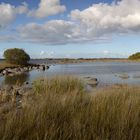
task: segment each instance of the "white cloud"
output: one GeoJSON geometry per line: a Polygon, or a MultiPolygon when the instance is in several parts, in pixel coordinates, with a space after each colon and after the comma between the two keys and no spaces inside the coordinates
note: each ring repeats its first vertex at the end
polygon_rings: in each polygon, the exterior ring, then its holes
{"type": "MultiPolygon", "coordinates": [[[[19,28],[19,32],[21,36],[21,38],[27,41],[42,43],[49,44],[61,44],[70,43],[81,42],[103,40],[111,38],[114,35],[124,34],[140,32],[140,0],[122,0],[122,1],[115,3],[110,4],[104,3],[95,4],[88,8],[82,11],[78,10],[73,10],[70,15],[70,21],[60,20],[53,20],[48,22],[44,24],[40,24],[32,23],[26,25],[19,28]]],[[[35,10],[35,15],[40,13],[41,14],[37,16],[39,17],[43,16],[48,16],[49,15],[45,15],[49,12],[42,10],[46,8],[46,6],[47,6],[51,6],[46,4],[47,2],[51,3],[49,0],[42,0],[40,6],[40,7],[36,12],[35,10]]],[[[58,0],[54,0],[51,2],[56,4],[52,5],[56,5],[59,4],[58,0]]],[[[49,10],[50,7],[47,9],[49,10]]]]}
{"type": "Polygon", "coordinates": [[[71,21],[57,20],[51,20],[44,24],[30,23],[19,27],[18,30],[19,36],[22,40],[31,42],[36,43],[48,44],[55,45],[71,43],[87,42],[88,41],[106,40],[108,38],[106,37],[98,37],[98,38],[94,36],[95,37],[90,37],[86,34],[84,29],[83,29],[77,24],[71,21]]]}
{"type": "Polygon", "coordinates": [[[66,9],[67,8],[63,5],[60,5],[60,0],[41,0],[39,4],[39,5],[38,9],[31,10],[28,15],[31,16],[38,18],[43,18],[47,17],[51,15],[55,15],[59,13],[63,13],[66,9]]]}
{"type": "Polygon", "coordinates": [[[41,1],[39,5],[38,9],[32,10],[30,10],[29,11],[28,6],[25,2],[21,5],[16,7],[16,6],[6,3],[0,3],[0,28],[3,28],[10,24],[16,17],[19,14],[23,14],[25,13],[31,16],[37,17],[38,18],[42,18],[52,15],[56,15],[56,14],[64,12],[66,9],[66,7],[62,5],[60,5],[60,1],[58,0],[41,0],[41,1]]]}
{"type": "Polygon", "coordinates": [[[108,55],[110,52],[108,50],[104,50],[103,53],[104,55],[108,55]]]}
{"type": "MultiPolygon", "coordinates": [[[[40,53],[40,56],[38,57],[42,58],[46,58],[44,57],[48,58],[52,58],[54,56],[54,52],[52,51],[48,52],[47,50],[47,52],[42,50],[40,53]]],[[[37,54],[37,56],[38,56],[38,55],[37,54]]]]}
{"type": "Polygon", "coordinates": [[[82,11],[78,10],[73,10],[70,15],[73,20],[77,22],[79,22],[79,24],[85,28],[85,33],[89,36],[101,36],[109,34],[122,33],[136,32],[140,32],[140,0],[123,0],[116,3],[112,3],[111,5],[105,3],[95,4],[88,8],[82,11]]]}
{"type": "MultiPolygon", "coordinates": [[[[40,24],[36,23],[29,23],[25,25],[20,26],[17,31],[18,31],[17,35],[19,40],[37,43],[46,44],[56,45],[60,44],[75,43],[91,41],[96,41],[100,42],[105,41],[111,39],[116,35],[124,34],[140,33],[140,0],[123,0],[116,3],[109,4],[105,3],[94,4],[90,7],[86,9],[81,11],[77,9],[72,11],[70,15],[69,21],[63,20],[51,20],[45,23],[40,24]]],[[[30,11],[30,15],[40,18],[47,17],[47,16],[56,14],[64,11],[65,7],[61,5],[59,0],[41,0],[39,8],[32,11],[30,11]]],[[[25,12],[27,5],[24,5],[24,7],[12,7],[15,10],[10,10],[15,12],[10,17],[14,18],[17,13],[23,13],[25,12]]],[[[1,40],[8,38],[10,41],[10,37],[0,37],[0,41],[1,40]]],[[[6,22],[3,19],[0,23],[4,22],[4,26],[6,22]]],[[[9,9],[12,8],[9,4],[9,9]]],[[[9,18],[8,24],[10,20],[9,18]]],[[[11,13],[13,12],[8,12],[11,13]]]]}
{"type": "Polygon", "coordinates": [[[62,44],[74,42],[75,41],[76,43],[78,39],[79,41],[79,37],[81,34],[79,36],[79,29],[77,25],[72,22],[68,21],[58,20],[53,20],[43,24],[41,24],[31,23],[24,26],[21,26],[18,30],[19,33],[21,38],[27,41],[36,42],[36,43],[53,44],[62,44]]]}
{"type": "Polygon", "coordinates": [[[0,42],[12,42],[10,41],[16,40],[16,38],[15,33],[13,36],[9,35],[1,35],[0,33],[0,42]]]}
{"type": "Polygon", "coordinates": [[[16,7],[9,4],[3,3],[1,3],[0,6],[0,28],[1,28],[5,27],[15,19],[17,14],[22,14],[27,12],[28,10],[27,5],[28,4],[24,3],[20,6],[16,7]]]}
{"type": "Polygon", "coordinates": [[[43,52],[42,50],[40,53],[41,56],[45,54],[44,50],[43,52]]]}
{"type": "Polygon", "coordinates": [[[29,9],[28,8],[28,4],[25,2],[23,2],[22,5],[21,5],[17,7],[15,7],[15,12],[16,14],[20,14],[27,13],[29,9]]]}
{"type": "Polygon", "coordinates": [[[0,58],[3,58],[3,52],[0,52],[0,58]]]}

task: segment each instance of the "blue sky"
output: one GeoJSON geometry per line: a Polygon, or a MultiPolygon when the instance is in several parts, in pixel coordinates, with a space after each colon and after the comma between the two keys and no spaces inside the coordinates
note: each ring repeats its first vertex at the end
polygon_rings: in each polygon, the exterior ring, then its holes
{"type": "Polygon", "coordinates": [[[1,58],[5,49],[12,48],[22,48],[30,54],[32,58],[52,58],[65,57],[78,58],[85,57],[83,58],[106,57],[127,57],[131,54],[140,51],[140,9],[139,11],[140,4],[140,0],[124,0],[120,1],[106,0],[32,0],[0,0],[0,19],[0,56],[1,58]]]}

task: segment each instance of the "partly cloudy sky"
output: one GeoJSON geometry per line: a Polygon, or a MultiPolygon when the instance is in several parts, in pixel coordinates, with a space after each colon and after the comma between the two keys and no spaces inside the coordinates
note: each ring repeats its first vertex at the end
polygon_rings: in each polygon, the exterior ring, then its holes
{"type": "Polygon", "coordinates": [[[68,57],[77,58],[82,57],[86,58],[103,57],[127,57],[131,54],[140,51],[140,0],[0,0],[0,57],[2,57],[3,51],[9,48],[13,48],[15,47],[22,48],[30,54],[34,58],[48,58],[68,57]]]}

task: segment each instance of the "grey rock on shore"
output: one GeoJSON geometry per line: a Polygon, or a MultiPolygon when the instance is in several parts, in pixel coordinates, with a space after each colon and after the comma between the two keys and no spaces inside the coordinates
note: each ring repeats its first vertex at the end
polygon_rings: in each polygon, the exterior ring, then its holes
{"type": "Polygon", "coordinates": [[[34,66],[21,67],[13,68],[7,68],[1,71],[0,76],[8,76],[6,75],[11,76],[17,75],[27,72],[34,70],[38,70],[36,69],[41,70],[46,71],[44,70],[49,69],[49,66],[41,65],[36,65],[34,66]]]}
{"type": "Polygon", "coordinates": [[[127,74],[126,73],[118,75],[119,78],[124,79],[129,79],[131,77],[127,74]]]}
{"type": "Polygon", "coordinates": [[[93,87],[96,87],[99,83],[98,79],[96,78],[89,77],[85,77],[86,81],[87,84],[93,87]]]}

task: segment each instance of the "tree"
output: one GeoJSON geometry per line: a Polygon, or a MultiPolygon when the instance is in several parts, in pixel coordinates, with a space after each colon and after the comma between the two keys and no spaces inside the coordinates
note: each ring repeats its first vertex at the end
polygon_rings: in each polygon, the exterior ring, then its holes
{"type": "Polygon", "coordinates": [[[130,56],[129,55],[129,59],[133,60],[140,59],[140,52],[138,52],[134,54],[130,56]]]}
{"type": "Polygon", "coordinates": [[[8,49],[4,52],[4,56],[7,62],[14,64],[24,65],[27,64],[30,59],[30,56],[22,49],[14,48],[12,49],[8,49]]]}

